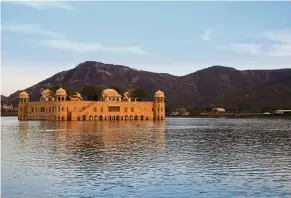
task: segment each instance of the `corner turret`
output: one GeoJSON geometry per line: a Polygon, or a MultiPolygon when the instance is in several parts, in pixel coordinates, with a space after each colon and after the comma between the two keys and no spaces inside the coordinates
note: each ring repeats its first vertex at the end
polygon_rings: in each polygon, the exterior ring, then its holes
{"type": "Polygon", "coordinates": [[[26,120],[26,110],[29,97],[28,93],[24,91],[20,92],[18,96],[19,100],[18,107],[18,119],[21,120],[26,120]]]}
{"type": "Polygon", "coordinates": [[[21,92],[20,92],[18,96],[19,100],[19,103],[27,103],[29,98],[29,96],[27,92],[23,91],[21,92]]]}
{"type": "Polygon", "coordinates": [[[153,109],[154,113],[154,120],[164,120],[165,116],[165,105],[164,101],[165,97],[164,92],[161,91],[161,90],[157,90],[159,91],[155,92],[154,99],[153,109]]]}

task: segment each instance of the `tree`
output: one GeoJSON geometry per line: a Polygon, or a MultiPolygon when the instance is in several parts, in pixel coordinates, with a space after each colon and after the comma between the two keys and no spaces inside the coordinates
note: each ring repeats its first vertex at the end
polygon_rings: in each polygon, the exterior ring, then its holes
{"type": "Polygon", "coordinates": [[[121,95],[125,92],[119,87],[114,85],[108,87],[111,89],[114,89],[115,90],[121,95]]]}
{"type": "Polygon", "coordinates": [[[100,98],[102,90],[99,86],[91,85],[85,85],[83,88],[83,89],[81,93],[86,99],[92,101],[96,101],[100,98]]]}
{"type": "Polygon", "coordinates": [[[146,97],[146,93],[144,89],[139,88],[137,89],[131,90],[129,93],[130,97],[134,98],[138,98],[136,99],[140,101],[145,97],[146,97]]]}

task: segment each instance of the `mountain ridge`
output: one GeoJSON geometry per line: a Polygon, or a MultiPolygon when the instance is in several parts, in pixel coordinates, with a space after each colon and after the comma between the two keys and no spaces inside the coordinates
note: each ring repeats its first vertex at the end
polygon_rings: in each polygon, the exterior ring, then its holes
{"type": "MultiPolygon", "coordinates": [[[[33,101],[39,100],[39,95],[42,88],[48,87],[59,84],[67,88],[73,89],[80,92],[82,88],[85,84],[91,84],[106,87],[114,85],[120,87],[125,90],[136,88],[144,88],[148,94],[147,99],[151,99],[155,91],[159,89],[163,90],[167,98],[166,101],[169,107],[187,106],[201,108],[207,105],[208,102],[214,103],[218,102],[222,106],[227,106],[229,99],[222,99],[227,95],[233,98],[241,92],[249,92],[261,90],[274,90],[267,87],[278,86],[285,79],[287,83],[281,85],[288,86],[291,78],[291,69],[286,68],[271,70],[239,70],[227,66],[215,65],[181,76],[177,76],[166,73],[158,73],[134,69],[126,66],[115,64],[109,64],[93,61],[85,61],[75,66],[74,68],[57,73],[50,77],[32,86],[25,89],[30,95],[33,101]]],[[[17,103],[17,96],[20,90],[8,96],[8,101],[15,104],[17,103]]],[[[259,108],[263,106],[272,106],[271,102],[264,100],[264,104],[256,104],[259,108]]],[[[281,91],[287,90],[287,97],[291,99],[291,94],[289,95],[288,89],[277,89],[281,91]]],[[[283,106],[291,106],[290,102],[284,102],[283,106]]],[[[248,97],[242,97],[241,100],[249,101],[248,97]]],[[[259,101],[262,99],[256,97],[252,101],[259,101]]],[[[284,94],[280,92],[281,95],[286,95],[284,94]]]]}

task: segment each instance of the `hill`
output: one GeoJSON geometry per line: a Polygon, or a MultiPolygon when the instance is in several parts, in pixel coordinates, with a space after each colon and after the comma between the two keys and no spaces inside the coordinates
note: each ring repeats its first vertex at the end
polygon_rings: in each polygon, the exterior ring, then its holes
{"type": "MultiPolygon", "coordinates": [[[[290,94],[291,69],[265,70],[247,70],[241,71],[230,67],[218,66],[214,66],[183,76],[176,76],[164,73],[157,73],[133,69],[127,66],[108,64],[92,61],[86,61],[69,70],[58,73],[49,78],[42,81],[33,86],[25,90],[30,94],[32,102],[39,100],[39,96],[41,89],[55,85],[60,84],[64,87],[72,89],[80,92],[85,84],[101,85],[105,88],[112,85],[120,87],[125,90],[136,88],[144,88],[148,94],[147,99],[151,99],[155,91],[159,89],[165,91],[167,107],[174,107],[185,106],[199,108],[203,108],[211,102],[220,106],[226,106],[230,108],[235,108],[241,103],[247,103],[252,107],[260,108],[278,105],[285,108],[287,107],[291,108],[291,92],[290,94]]],[[[17,96],[20,90],[8,96],[8,102],[17,103],[17,96]]]]}
{"type": "Polygon", "coordinates": [[[6,104],[8,101],[8,97],[7,97],[3,95],[1,95],[1,102],[2,104],[6,104]]]}

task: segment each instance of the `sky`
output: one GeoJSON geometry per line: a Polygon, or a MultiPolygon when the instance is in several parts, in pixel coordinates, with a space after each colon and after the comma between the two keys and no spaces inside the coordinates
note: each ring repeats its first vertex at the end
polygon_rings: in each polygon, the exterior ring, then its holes
{"type": "Polygon", "coordinates": [[[7,1],[1,1],[1,93],[6,96],[35,84],[61,71],[71,69],[83,61],[90,60],[129,66],[136,69],[158,72],[164,72],[181,76],[214,65],[221,65],[233,67],[240,70],[253,69],[268,69],[291,68],[291,2],[177,2],[93,2],[35,1],[31,2],[21,1],[17,2],[7,1]]]}

